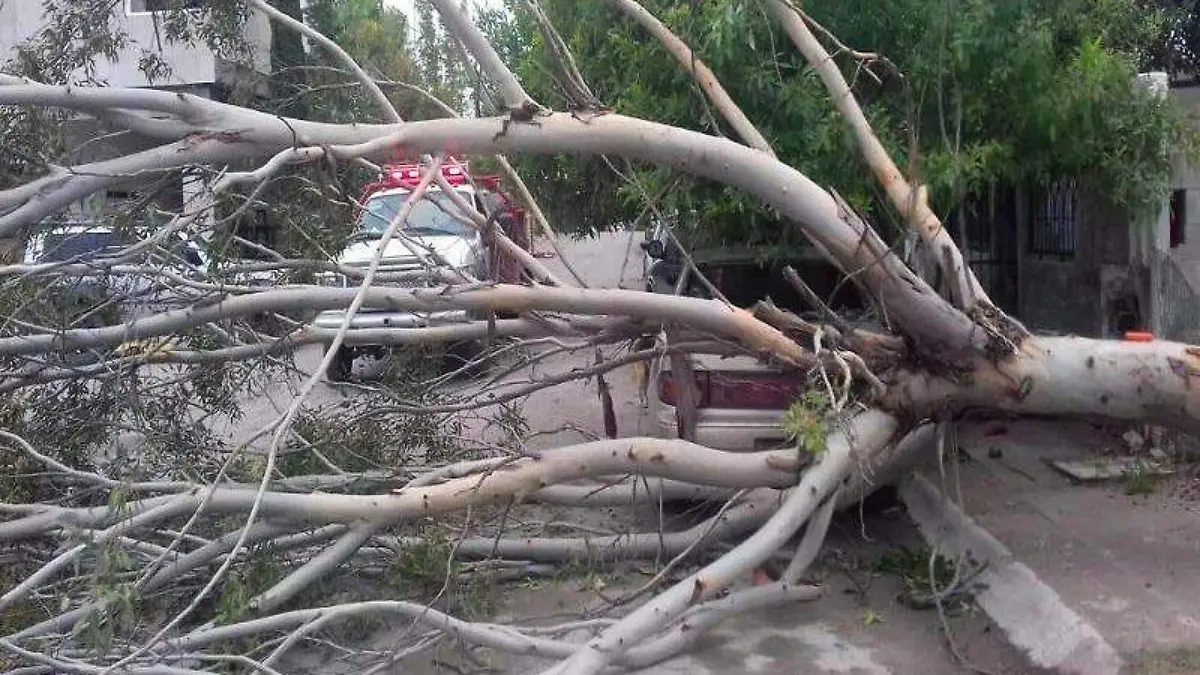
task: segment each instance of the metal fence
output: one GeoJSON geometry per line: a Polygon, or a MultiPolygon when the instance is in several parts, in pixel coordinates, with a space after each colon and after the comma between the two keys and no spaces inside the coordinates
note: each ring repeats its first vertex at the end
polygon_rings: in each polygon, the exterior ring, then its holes
{"type": "Polygon", "coordinates": [[[1029,237],[1029,250],[1031,254],[1069,259],[1074,257],[1078,246],[1080,218],[1080,205],[1079,192],[1075,179],[1063,178],[1032,192],[1030,200],[1029,237]]]}
{"type": "Polygon", "coordinates": [[[1196,343],[1200,341],[1200,296],[1170,255],[1161,251],[1153,251],[1150,263],[1158,269],[1159,285],[1157,296],[1157,311],[1159,318],[1159,331],[1164,339],[1196,343]]]}
{"type": "Polygon", "coordinates": [[[1018,253],[1017,228],[1017,198],[1015,189],[1008,186],[996,185],[980,194],[969,197],[963,205],[948,216],[946,222],[952,231],[957,232],[962,228],[960,236],[965,237],[964,256],[985,290],[994,302],[1007,311],[1016,311],[1018,292],[1017,261],[1018,253]],[[963,220],[962,225],[958,221],[960,216],[963,220]]]}

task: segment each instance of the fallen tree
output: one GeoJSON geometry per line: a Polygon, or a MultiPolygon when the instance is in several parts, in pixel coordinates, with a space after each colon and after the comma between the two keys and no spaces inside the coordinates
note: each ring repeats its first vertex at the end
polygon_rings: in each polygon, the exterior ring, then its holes
{"type": "MultiPolygon", "coordinates": [[[[11,610],[0,646],[26,672],[198,672],[215,664],[267,672],[313,634],[364,614],[395,614],[413,622],[403,647],[379,661],[422,653],[447,635],[462,643],[554,660],[547,673],[583,673],[648,665],[687,649],[704,629],[735,612],[818,596],[804,581],[837,506],[856,500],[927,455],[932,427],[969,411],[1106,417],[1191,431],[1200,427],[1200,396],[1192,388],[1200,352],[1187,345],[1036,336],[992,304],[914,177],[905,177],[876,137],[838,66],[812,32],[812,21],[783,0],[766,2],[772,15],[818,75],[888,199],[939,269],[935,284],[913,270],[853,207],[780,159],[688,45],[644,9],[627,0],[614,3],[659,38],[750,145],[598,108],[552,112],[533,99],[477,27],[451,1],[434,1],[452,36],[498,89],[501,115],[404,122],[385,94],[341,46],[255,0],[248,2],[331,51],[375,101],[384,123],[335,124],[295,118],[161,90],[66,86],[6,75],[0,82],[0,105],[90,115],[159,143],[150,149],[70,166],[45,163],[36,177],[0,192],[0,236],[27,238],[72,203],[135,176],[201,168],[217,173],[201,204],[187,204],[107,261],[5,265],[7,326],[0,340],[0,389],[7,393],[2,438],[12,472],[45,477],[5,484],[0,539],[19,555],[5,581],[0,610],[11,610]],[[847,330],[835,316],[814,324],[767,306],[740,308],[715,300],[573,286],[480,218],[474,223],[524,266],[532,284],[523,287],[455,277],[434,288],[375,286],[383,249],[350,288],[322,288],[299,282],[266,287],[185,278],[149,258],[179,232],[203,233],[208,204],[241,183],[260,185],[288,167],[425,156],[430,162],[383,239],[391,238],[422,191],[444,178],[437,168],[447,154],[584,154],[640,161],[736,188],[770,207],[866,293],[883,317],[876,330],[847,330]],[[305,375],[284,409],[235,446],[205,426],[215,410],[236,417],[249,389],[291,371],[280,356],[309,341],[327,344],[319,374],[342,342],[409,345],[482,337],[514,350],[508,339],[543,340],[564,354],[621,344],[664,326],[690,335],[676,351],[751,354],[850,397],[825,415],[828,431],[820,448],[735,455],[682,441],[621,437],[532,452],[505,405],[536,389],[679,353],[648,348],[504,391],[486,385],[465,400],[448,401],[427,386],[371,387],[362,415],[304,408],[321,378],[305,375]],[[721,540],[734,545],[619,618],[553,627],[516,627],[457,617],[438,601],[467,578],[459,560],[482,560],[521,566],[586,559],[596,563],[634,557],[686,557],[721,540]],[[658,502],[671,497],[727,500],[714,516],[681,532],[525,533],[509,521],[510,511],[528,503],[570,507],[658,502]],[[183,296],[179,307],[93,324],[102,307],[68,318],[29,314],[61,281],[117,272],[145,276],[183,296]],[[439,558],[428,598],[299,605],[339,570],[427,555],[439,558]],[[460,326],[352,331],[349,316],[370,308],[469,311],[490,318],[460,326]],[[505,440],[485,448],[459,445],[463,412],[494,406],[505,440]],[[153,447],[103,463],[93,457],[96,446],[131,424],[153,447]],[[726,594],[731,585],[783,550],[792,557],[780,579],[766,586],[726,594]],[[295,312],[347,307],[345,323],[336,331],[305,328],[295,312]],[[266,315],[284,328],[265,332],[245,322],[266,315]],[[586,640],[562,637],[579,629],[590,632],[586,640]],[[47,429],[48,414],[68,423],[47,429]]],[[[580,91],[587,90],[551,24],[543,22],[580,91]]],[[[275,264],[287,270],[332,264],[279,255],[275,264]]]]}

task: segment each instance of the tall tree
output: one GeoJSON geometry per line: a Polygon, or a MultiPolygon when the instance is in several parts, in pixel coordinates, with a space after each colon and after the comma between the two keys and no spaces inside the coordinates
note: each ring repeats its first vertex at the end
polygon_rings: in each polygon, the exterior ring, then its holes
{"type": "Polygon", "coordinates": [[[431,93],[460,114],[468,113],[466,98],[468,83],[465,65],[459,57],[464,56],[452,35],[447,34],[438,21],[433,6],[429,0],[415,0],[414,5],[417,16],[417,38],[416,55],[419,66],[419,82],[431,93]]]}
{"type": "Polygon", "coordinates": [[[1167,20],[1168,26],[1162,37],[1150,50],[1149,63],[1154,67],[1168,72],[1175,81],[1194,82],[1200,70],[1200,13],[1195,0],[1157,0],[1152,4],[1161,8],[1167,20]]]}
{"type": "MultiPolygon", "coordinates": [[[[87,164],[53,155],[0,191],[0,237],[25,238],[77,200],[133,178],[205,170],[216,194],[289,176],[304,189],[259,194],[297,230],[328,237],[341,225],[314,204],[340,205],[328,166],[426,153],[588,156],[599,161],[571,176],[572,162],[541,165],[553,201],[586,224],[588,203],[607,217],[629,212],[600,168],[633,176],[633,197],[680,182],[664,203],[711,238],[806,240],[876,300],[886,318],[873,327],[852,327],[828,310],[810,321],[761,303],[748,309],[694,297],[569,286],[473,210],[467,224],[509,251],[538,283],[520,286],[456,277],[435,287],[372,284],[387,249],[379,247],[366,272],[275,252],[267,266],[338,271],[358,285],[255,285],[179,271],[164,254],[181,232],[205,232],[199,209],[182,208],[101,256],[0,267],[0,450],[3,463],[0,536],[15,560],[0,571],[4,666],[41,672],[172,672],[210,666],[267,671],[317,630],[324,639],[351,639],[361,616],[383,613],[414,623],[380,664],[433,647],[437,632],[469,644],[562,661],[547,672],[583,675],[652,664],[693,645],[704,629],[732,613],[818,597],[820,590],[802,582],[826,533],[831,512],[903,470],[945,423],[980,414],[1081,416],[1200,432],[1200,357],[1193,346],[1166,341],[1136,343],[1034,335],[983,296],[920,186],[969,190],[978,181],[1074,172],[1135,209],[1160,189],[1168,144],[1187,135],[1168,105],[1133,89],[1129,78],[1157,31],[1158,15],[1112,2],[971,1],[953,22],[933,0],[805,4],[855,44],[879,45],[896,65],[870,84],[858,64],[873,57],[848,51],[787,1],[651,4],[649,17],[684,34],[686,42],[656,27],[655,43],[592,4],[552,3],[539,27],[494,41],[519,58],[528,89],[454,0],[433,0],[448,29],[493,84],[501,115],[405,121],[370,69],[306,24],[297,27],[324,50],[304,57],[331,85],[294,94],[335,96],[310,119],[284,116],[260,99],[239,106],[176,93],[0,78],[0,104],[94,116],[158,143],[87,164]],[[531,429],[511,403],[540,388],[592,377],[640,360],[732,351],[775,365],[803,390],[788,418],[802,446],[737,454],[674,439],[620,438],[530,452],[531,429]],[[617,618],[559,627],[593,632],[582,645],[547,631],[477,620],[455,591],[519,563],[692,555],[723,537],[738,543],[668,583],[665,572],[646,587],[656,593],[617,618]],[[344,342],[411,346],[476,339],[539,373],[522,382],[485,377],[449,392],[426,383],[418,360],[406,361],[383,382],[324,407],[309,405],[321,375],[302,375],[282,412],[255,420],[256,442],[224,439],[209,423],[213,415],[247,415],[246,397],[291,372],[278,356],[304,344],[326,343],[318,374],[344,342]],[[528,533],[527,502],[584,508],[698,496],[729,500],[716,516],[682,533],[630,531],[606,537],[528,533]],[[45,307],[88,280],[130,275],[177,304],[114,319],[93,306],[56,313],[45,307]],[[876,230],[891,210],[896,224],[936,250],[945,285],[939,293],[894,253],[876,230]],[[449,325],[352,328],[350,316],[375,309],[465,318],[449,325]],[[730,587],[783,549],[792,557],[780,581],[740,592],[730,587]],[[464,448],[465,414],[492,407],[499,437],[464,448]],[[347,318],[336,332],[305,325],[288,314],[342,308],[347,318]],[[556,352],[588,353],[549,377],[542,370],[556,352]],[[627,348],[668,329],[675,338],[652,349],[627,348]],[[139,448],[110,443],[119,432],[140,434],[139,448]],[[526,58],[544,46],[554,48],[555,60],[526,58]],[[670,44],[682,64],[661,57],[659,43],[670,44]],[[265,314],[281,320],[266,328],[247,321],[265,314]],[[840,199],[839,190],[866,207],[866,216],[840,199]],[[465,557],[488,559],[493,566],[462,566],[465,557]]],[[[350,10],[327,27],[347,44],[374,45],[373,20],[350,10]]],[[[42,49],[69,49],[76,33],[55,25],[42,49]]],[[[436,155],[413,195],[439,180],[436,155]]]]}
{"type": "MultiPolygon", "coordinates": [[[[1121,205],[1136,210],[1151,208],[1164,196],[1173,152],[1187,152],[1191,131],[1173,105],[1138,95],[1129,84],[1170,30],[1170,15],[1159,9],[1129,2],[901,0],[890,4],[853,0],[846,2],[805,2],[805,9],[848,46],[862,45],[878,58],[859,59],[842,47],[833,52],[852,73],[852,84],[866,114],[890,153],[928,184],[936,211],[949,214],[958,202],[994,182],[1033,183],[1061,176],[1079,177],[1121,205]]],[[[856,205],[886,222],[891,218],[873,184],[848,157],[854,142],[843,120],[832,112],[809,67],[789,46],[756,0],[724,0],[694,4],[662,0],[644,5],[695,50],[696,57],[710,66],[787,162],[819,175],[856,205]]],[[[615,111],[662,120],[707,133],[732,134],[685,72],[661,67],[666,52],[611,2],[580,4],[561,0],[541,2],[601,100],[615,111]]],[[[559,221],[571,213],[587,214],[581,228],[605,227],[632,219],[646,193],[654,194],[668,183],[667,173],[652,170],[639,173],[641,187],[633,189],[600,161],[534,160],[525,165],[553,195],[559,221]],[[581,174],[614,190],[577,190],[571,178],[581,174]]],[[[745,235],[771,241],[777,228],[774,216],[752,201],[727,195],[722,187],[691,182],[670,191],[665,204],[696,226],[698,237],[740,242],[745,235]]],[[[495,36],[537,99],[563,104],[558,57],[549,49],[525,3],[510,3],[517,22],[493,23],[495,36]]]]}

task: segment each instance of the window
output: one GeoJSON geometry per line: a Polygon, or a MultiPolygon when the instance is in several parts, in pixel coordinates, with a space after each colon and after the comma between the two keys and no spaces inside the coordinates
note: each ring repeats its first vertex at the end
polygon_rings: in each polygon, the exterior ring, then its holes
{"type": "Polygon", "coordinates": [[[1187,219],[1186,214],[1187,190],[1173,190],[1170,196],[1169,225],[1169,248],[1176,248],[1186,243],[1186,235],[1187,219]]]}
{"type": "MultiPolygon", "coordinates": [[[[403,230],[410,235],[444,235],[467,236],[473,232],[474,228],[446,194],[430,191],[412,207],[405,221],[403,230]]],[[[364,206],[360,223],[360,234],[367,238],[378,239],[382,236],[407,199],[408,193],[393,193],[371,197],[364,206]]],[[[471,195],[463,194],[469,201],[471,195]]]]}
{"type": "Polygon", "coordinates": [[[1078,238],[1080,213],[1079,194],[1075,181],[1071,179],[1061,179],[1039,190],[1035,190],[1030,198],[1029,249],[1032,254],[1071,260],[1075,255],[1078,238]]]}
{"type": "MultiPolygon", "coordinates": [[[[847,282],[838,269],[820,257],[795,255],[763,261],[729,260],[700,261],[696,264],[712,286],[736,307],[748,307],[768,296],[779,307],[799,313],[813,312],[818,310],[796,291],[787,280],[783,272],[784,266],[792,266],[816,295],[837,311],[853,314],[864,309],[865,304],[855,285],[847,282]]],[[[683,294],[710,299],[714,297],[708,286],[689,274],[689,285],[683,294]]]]}
{"type": "Polygon", "coordinates": [[[125,0],[126,14],[142,14],[180,9],[193,10],[199,10],[203,8],[205,3],[201,0],[125,0]]]}
{"type": "Polygon", "coordinates": [[[45,236],[41,254],[38,258],[38,262],[61,262],[75,260],[90,260],[119,250],[124,244],[128,243],[111,231],[99,230],[95,231],[67,232],[56,232],[45,236]]]}
{"type": "Polygon", "coordinates": [[[135,191],[120,189],[110,189],[105,191],[105,198],[108,208],[113,209],[119,209],[128,207],[136,203],[142,198],[141,194],[135,191]]]}

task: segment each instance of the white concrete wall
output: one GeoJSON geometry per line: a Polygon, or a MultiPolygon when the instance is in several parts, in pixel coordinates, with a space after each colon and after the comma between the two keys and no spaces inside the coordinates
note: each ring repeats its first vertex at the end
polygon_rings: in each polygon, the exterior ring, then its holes
{"type": "Polygon", "coordinates": [[[187,45],[162,41],[161,48],[156,39],[155,17],[151,14],[125,15],[124,8],[120,8],[115,18],[128,33],[132,43],[115,62],[103,61],[97,64],[97,72],[112,86],[167,86],[214,82],[216,78],[216,57],[205,45],[187,45]],[[148,82],[138,68],[138,62],[143,50],[157,53],[171,68],[171,75],[163,81],[148,82]]]}
{"type": "MultiPolygon", "coordinates": [[[[164,42],[160,45],[156,37],[154,15],[147,13],[127,14],[128,3],[124,0],[117,0],[118,5],[111,20],[114,28],[123,28],[132,42],[115,61],[98,60],[96,64],[97,76],[112,86],[134,87],[208,84],[217,81],[217,58],[205,45],[186,45],[164,42]],[[138,63],[143,51],[156,52],[171,66],[172,72],[168,78],[150,84],[138,68],[138,63]]],[[[44,24],[41,0],[5,0],[0,6],[0,53],[5,61],[10,57],[15,46],[38,32],[44,24]]],[[[256,11],[245,24],[246,37],[254,46],[254,66],[261,72],[268,72],[270,67],[270,41],[271,29],[268,18],[256,11]]]]}
{"type": "Polygon", "coordinates": [[[243,28],[243,33],[250,45],[254,45],[253,62],[255,70],[260,73],[271,73],[271,67],[272,23],[266,15],[258,11],[253,11],[243,28]]]}
{"type": "MultiPolygon", "coordinates": [[[[1163,247],[1176,262],[1181,270],[1195,288],[1200,289],[1200,165],[1192,164],[1177,160],[1174,166],[1171,190],[1185,190],[1184,218],[1185,216],[1184,244],[1172,249],[1165,243],[1163,247]]],[[[1171,95],[1183,105],[1196,123],[1200,125],[1200,86],[1171,89],[1171,95]]]]}

